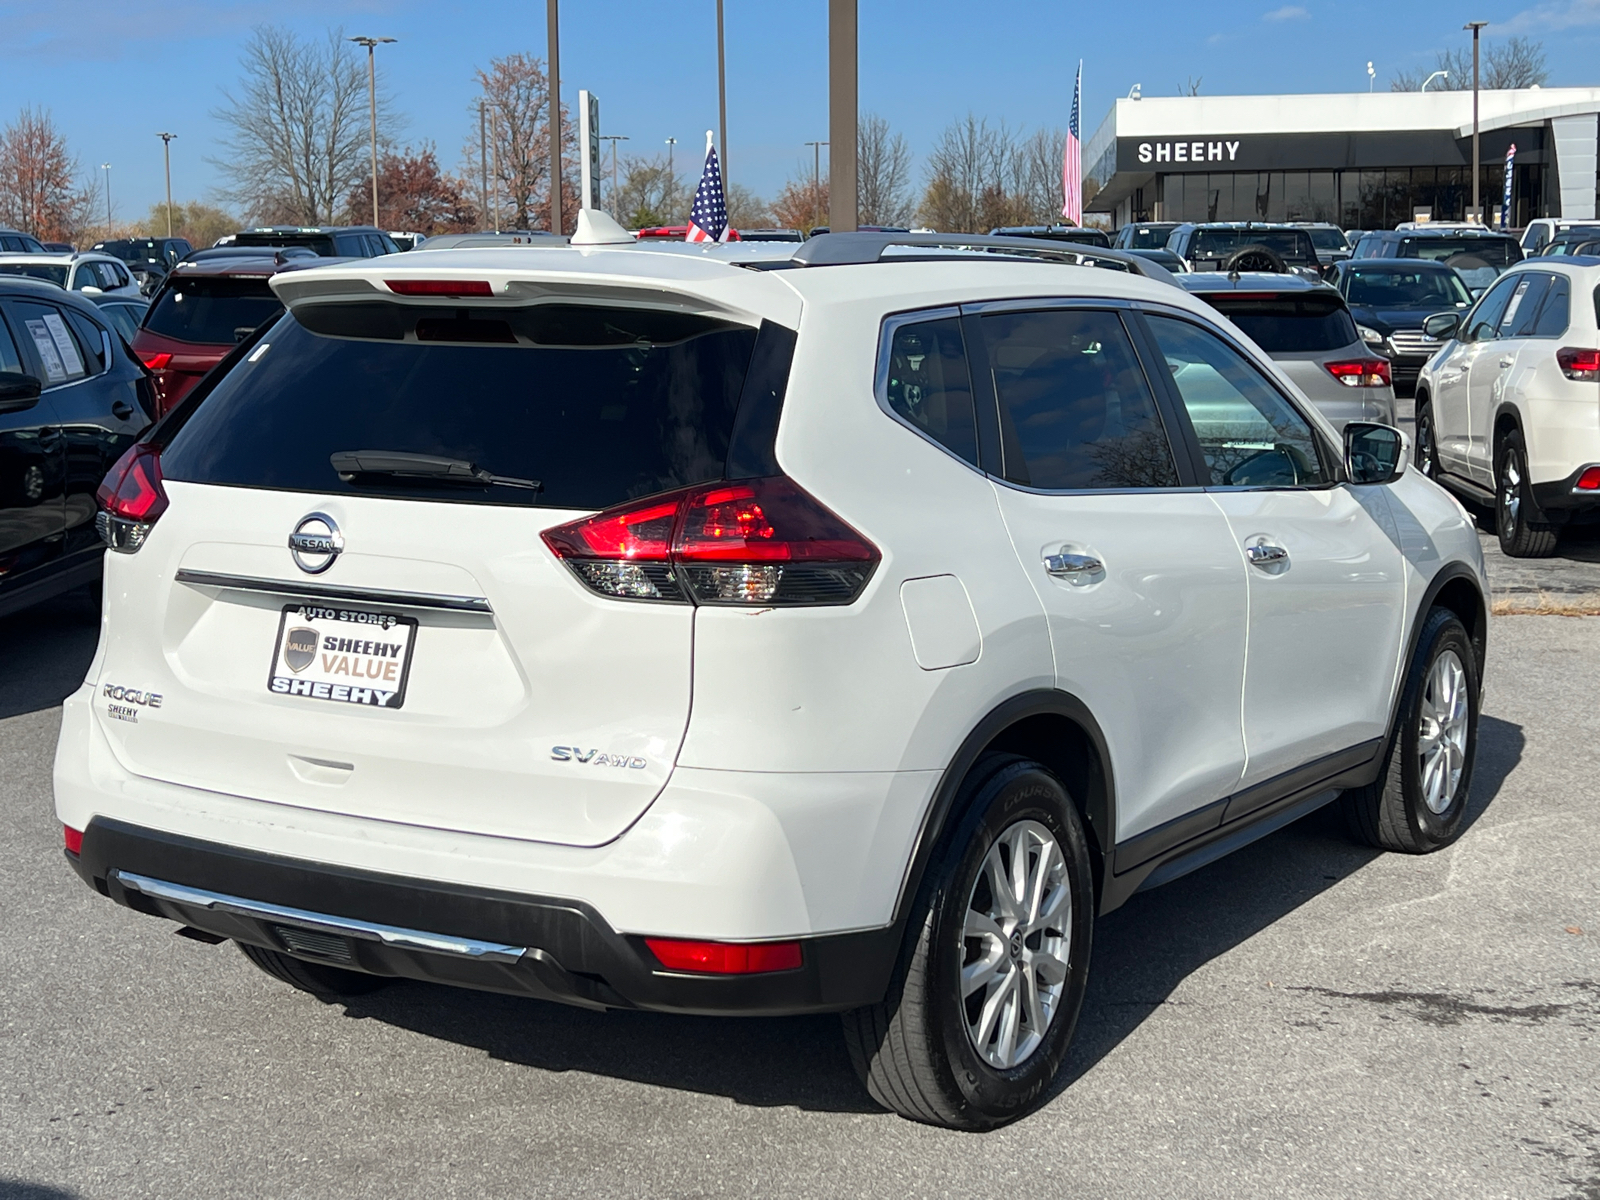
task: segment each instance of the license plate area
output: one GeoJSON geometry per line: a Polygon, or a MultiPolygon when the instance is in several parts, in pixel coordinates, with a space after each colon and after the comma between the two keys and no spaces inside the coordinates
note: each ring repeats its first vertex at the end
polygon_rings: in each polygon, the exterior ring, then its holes
{"type": "Polygon", "coordinates": [[[397,710],[404,702],[418,619],[378,610],[301,602],[283,607],[267,685],[273,694],[397,710]]]}

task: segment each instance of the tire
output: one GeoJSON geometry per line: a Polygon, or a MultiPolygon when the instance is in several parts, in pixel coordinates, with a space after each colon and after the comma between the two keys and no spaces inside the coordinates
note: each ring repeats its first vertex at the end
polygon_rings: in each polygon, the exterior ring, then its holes
{"type": "Polygon", "coordinates": [[[1231,254],[1224,264],[1224,270],[1229,273],[1239,272],[1287,273],[1287,267],[1282,257],[1268,246],[1259,244],[1251,244],[1241,247],[1231,254]]]}
{"type": "Polygon", "coordinates": [[[1403,687],[1397,720],[1376,782],[1345,793],[1341,800],[1351,832],[1361,841],[1380,849],[1417,854],[1430,853],[1450,844],[1460,835],[1474,766],[1480,697],[1478,662],[1465,627],[1454,613],[1438,606],[1427,613],[1403,687]],[[1451,675],[1451,662],[1455,669],[1455,691],[1442,686],[1451,675]],[[1443,706],[1445,719],[1438,719],[1443,706]]]}
{"type": "Polygon", "coordinates": [[[1437,436],[1430,403],[1422,402],[1416,406],[1415,426],[1414,463],[1419,472],[1431,480],[1438,482],[1439,472],[1437,450],[1437,436]]]}
{"type": "Polygon", "coordinates": [[[1556,548],[1559,534],[1551,525],[1531,521],[1528,516],[1534,504],[1529,484],[1525,443],[1520,430],[1512,429],[1505,434],[1496,447],[1495,460],[1496,502],[1495,508],[1496,530],[1502,551],[1510,557],[1525,558],[1548,557],[1556,548]]]}
{"type": "Polygon", "coordinates": [[[301,991],[306,992],[326,1002],[369,994],[387,985],[389,978],[302,960],[278,951],[239,942],[238,946],[246,958],[267,974],[301,991]]]}
{"type": "Polygon", "coordinates": [[[960,824],[931,868],[918,897],[901,962],[883,1002],[842,1015],[851,1061],[875,1101],[911,1120],[973,1132],[991,1129],[1023,1116],[1045,1096],[1060,1067],[1076,1025],[1087,979],[1095,909],[1094,884],[1087,839],[1075,806],[1057,778],[1036,762],[1007,754],[981,758],[963,787],[960,824]],[[1042,902],[1029,906],[1043,913],[1030,934],[996,889],[1006,887],[1006,864],[1014,857],[1029,864],[1029,882],[1044,874],[1042,902]],[[984,981],[964,995],[963,976],[971,966],[984,981]],[[1017,847],[1027,847],[1026,859],[1012,854],[1017,847]]]}

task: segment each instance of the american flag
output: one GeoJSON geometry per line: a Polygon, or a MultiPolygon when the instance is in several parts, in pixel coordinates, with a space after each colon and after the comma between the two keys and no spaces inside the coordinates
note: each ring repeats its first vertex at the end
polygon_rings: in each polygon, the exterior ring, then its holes
{"type": "Polygon", "coordinates": [[[725,242],[731,239],[719,162],[712,141],[712,134],[708,130],[706,155],[702,176],[694,196],[686,238],[687,242],[725,242]]]}
{"type": "Polygon", "coordinates": [[[1082,63],[1080,59],[1076,80],[1063,159],[1063,182],[1064,202],[1061,215],[1074,225],[1082,223],[1081,129],[1081,87],[1082,63]]]}

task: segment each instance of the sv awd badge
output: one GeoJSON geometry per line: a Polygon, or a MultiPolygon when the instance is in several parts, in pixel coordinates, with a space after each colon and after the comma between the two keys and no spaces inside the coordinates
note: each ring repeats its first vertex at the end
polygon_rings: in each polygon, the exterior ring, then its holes
{"type": "Polygon", "coordinates": [[[636,769],[644,769],[647,765],[647,759],[640,757],[633,757],[605,754],[593,749],[585,750],[577,747],[553,746],[551,752],[551,759],[558,761],[569,761],[589,765],[636,769]]]}

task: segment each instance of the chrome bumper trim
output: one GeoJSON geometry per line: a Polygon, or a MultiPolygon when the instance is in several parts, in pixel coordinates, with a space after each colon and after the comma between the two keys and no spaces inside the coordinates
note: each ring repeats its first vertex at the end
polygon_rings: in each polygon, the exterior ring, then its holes
{"type": "Polygon", "coordinates": [[[110,874],[125,888],[175,904],[263,920],[380,943],[402,949],[450,955],[478,961],[516,963],[531,952],[526,948],[384,925],[267,903],[189,887],[119,870],[110,874]]]}
{"type": "Polygon", "coordinates": [[[351,587],[325,583],[270,579],[180,568],[176,575],[177,582],[196,587],[205,587],[299,598],[323,599],[423,609],[469,612],[491,614],[493,610],[488,600],[482,597],[410,592],[382,589],[351,587]]]}

